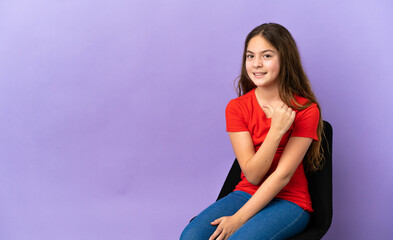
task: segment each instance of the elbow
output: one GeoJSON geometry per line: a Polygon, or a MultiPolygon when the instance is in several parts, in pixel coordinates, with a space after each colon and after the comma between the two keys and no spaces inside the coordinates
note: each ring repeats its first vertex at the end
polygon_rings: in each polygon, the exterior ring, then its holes
{"type": "Polygon", "coordinates": [[[250,168],[249,171],[243,171],[244,175],[248,182],[256,186],[260,186],[263,182],[266,174],[267,172],[267,170],[257,171],[252,171],[250,168]]]}
{"type": "Polygon", "coordinates": [[[252,184],[257,186],[261,184],[262,182],[263,177],[261,176],[245,176],[248,182],[252,184]]]}
{"type": "MultiPolygon", "coordinates": [[[[275,176],[274,178],[280,182],[283,186],[286,186],[289,182],[291,178],[292,175],[290,174],[283,174],[276,172],[275,174],[271,174],[275,176]]],[[[252,184],[258,186],[262,184],[263,180],[263,176],[246,176],[247,181],[252,184]]]]}
{"type": "Polygon", "coordinates": [[[259,183],[262,181],[258,181],[248,178],[246,178],[248,182],[252,184],[257,186],[261,184],[259,183]]]}
{"type": "Polygon", "coordinates": [[[259,172],[255,170],[255,168],[249,165],[249,160],[244,167],[243,172],[247,181],[252,184],[258,186],[262,183],[263,178],[266,173],[266,172],[259,171],[259,172]]]}

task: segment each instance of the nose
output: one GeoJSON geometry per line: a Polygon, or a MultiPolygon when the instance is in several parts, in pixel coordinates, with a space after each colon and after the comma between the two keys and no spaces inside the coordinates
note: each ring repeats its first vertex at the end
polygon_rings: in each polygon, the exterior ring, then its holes
{"type": "Polygon", "coordinates": [[[253,67],[256,68],[262,67],[262,61],[257,57],[255,57],[253,63],[253,67]]]}

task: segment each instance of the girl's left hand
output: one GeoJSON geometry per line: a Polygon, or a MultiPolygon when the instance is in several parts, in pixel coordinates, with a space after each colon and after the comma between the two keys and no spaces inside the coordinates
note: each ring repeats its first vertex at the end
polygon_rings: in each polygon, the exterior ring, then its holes
{"type": "Polygon", "coordinates": [[[229,238],[233,233],[241,227],[244,223],[234,216],[225,216],[227,217],[222,217],[215,220],[210,224],[213,225],[218,225],[216,230],[213,234],[209,239],[210,240],[225,240],[229,238]]]}

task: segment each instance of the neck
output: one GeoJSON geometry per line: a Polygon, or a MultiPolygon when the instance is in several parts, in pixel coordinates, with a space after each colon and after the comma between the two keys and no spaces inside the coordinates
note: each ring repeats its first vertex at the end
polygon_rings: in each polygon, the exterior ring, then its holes
{"type": "Polygon", "coordinates": [[[281,102],[282,101],[279,95],[278,87],[277,86],[273,87],[273,86],[269,88],[263,87],[257,87],[255,91],[257,97],[260,101],[261,102],[265,104],[271,104],[275,103],[279,101],[281,102]]]}

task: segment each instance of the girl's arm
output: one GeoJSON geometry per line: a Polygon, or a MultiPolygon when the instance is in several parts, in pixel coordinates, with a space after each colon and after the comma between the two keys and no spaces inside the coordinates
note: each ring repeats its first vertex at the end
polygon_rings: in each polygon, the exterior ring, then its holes
{"type": "MultiPolygon", "coordinates": [[[[312,138],[296,137],[291,137],[288,142],[280,159],[276,169],[263,183],[256,192],[247,202],[247,203],[232,216],[219,218],[212,222],[212,225],[218,225],[217,229],[210,238],[210,240],[217,239],[226,239],[231,235],[253,216],[267,205],[287,184],[303,159],[312,141],[312,138]]],[[[236,134],[230,133],[231,141],[236,155],[243,172],[248,180],[255,176],[260,181],[259,177],[263,178],[269,168],[280,141],[283,136],[293,122],[295,117],[295,112],[293,111],[284,104],[275,109],[270,106],[266,106],[268,110],[272,112],[272,117],[271,126],[265,139],[259,150],[253,156],[253,144],[250,136],[243,132],[236,134]],[[264,173],[260,175],[256,172],[263,169],[264,173]],[[251,168],[258,168],[256,171],[251,168]]]]}
{"type": "MultiPolygon", "coordinates": [[[[312,142],[312,138],[300,137],[290,137],[286,146],[275,170],[263,183],[256,192],[250,199],[235,215],[245,222],[266,206],[288,183],[299,165],[303,159],[308,149],[312,142]]],[[[267,162],[270,168],[272,159],[277,148],[278,144],[276,139],[280,140],[294,120],[295,116],[295,112],[293,111],[284,104],[281,108],[273,108],[269,106],[266,106],[268,111],[271,111],[272,115],[271,127],[266,138],[271,136],[273,138],[265,139],[264,144],[266,140],[268,140],[267,145],[262,150],[267,152],[261,152],[261,149],[249,160],[249,162],[253,160],[256,167],[259,162],[260,169],[265,169],[266,167],[262,166],[264,162],[267,162]],[[262,158],[258,159],[257,156],[269,156],[268,162],[262,158]],[[273,148],[275,150],[272,157],[270,154],[273,148]]],[[[249,152],[244,146],[236,145],[234,147],[240,156],[244,156],[245,152],[249,152]]],[[[246,170],[255,174],[250,168],[246,170]]],[[[267,168],[262,176],[266,174],[267,168]]]]}
{"type": "Polygon", "coordinates": [[[271,125],[270,129],[262,144],[255,154],[254,145],[250,134],[248,131],[242,132],[229,132],[230,141],[231,141],[233,149],[243,173],[249,182],[255,185],[260,185],[264,176],[270,168],[272,162],[282,137],[287,131],[295,119],[295,112],[290,108],[284,104],[283,104],[275,109],[268,105],[264,106],[266,110],[271,112],[272,116],[271,125]]]}
{"type": "Polygon", "coordinates": [[[243,223],[247,222],[248,220],[267,205],[288,183],[296,170],[298,166],[302,161],[308,149],[312,142],[312,138],[298,137],[291,137],[288,142],[282,155],[279,161],[278,165],[276,169],[263,183],[253,196],[249,200],[234,216],[238,217],[243,223]]]}
{"type": "Polygon", "coordinates": [[[231,141],[233,149],[243,173],[248,181],[249,182],[255,185],[260,185],[263,178],[269,169],[282,137],[280,135],[270,132],[267,135],[264,141],[256,153],[255,152],[253,143],[251,137],[250,133],[248,132],[229,132],[230,141],[231,141]]]}
{"type": "Polygon", "coordinates": [[[252,217],[266,206],[286,185],[289,181],[304,157],[312,141],[312,138],[298,137],[291,137],[287,144],[276,169],[263,183],[252,197],[247,202],[244,206],[237,211],[234,215],[217,219],[210,224],[214,225],[218,225],[217,229],[209,239],[209,240],[220,239],[226,239],[231,235],[252,217]]]}

